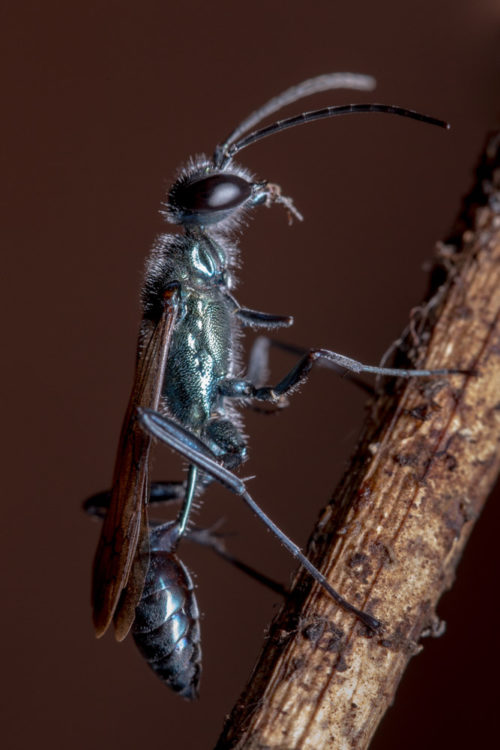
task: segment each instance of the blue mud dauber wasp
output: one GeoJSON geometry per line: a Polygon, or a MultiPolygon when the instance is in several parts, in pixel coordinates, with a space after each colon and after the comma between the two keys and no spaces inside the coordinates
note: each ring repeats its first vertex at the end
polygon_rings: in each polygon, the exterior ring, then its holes
{"type": "Polygon", "coordinates": [[[159,236],[148,259],[142,296],[143,310],[132,391],[121,431],[111,491],[87,500],[88,511],[105,517],[94,563],[92,591],[93,618],[97,637],[102,636],[113,620],[117,640],[125,639],[131,628],[138,646],[161,679],[189,699],[197,695],[201,665],[198,615],[191,578],[175,553],[180,539],[189,534],[188,525],[194,499],[215,480],[240,497],[341,608],[353,614],[372,632],[380,627],[379,619],[347,602],[254,501],[236,470],[245,461],[247,449],[238,407],[259,403],[275,409],[287,405],[287,397],[306,380],[314,363],[320,361],[346,372],[408,377],[447,374],[451,371],[403,370],[368,366],[326,349],[305,349],[294,367],[275,386],[266,385],[267,349],[258,338],[245,375],[241,363],[241,332],[244,327],[271,329],[291,326],[294,318],[243,308],[233,294],[238,250],[232,235],[244,217],[258,205],[282,204],[291,216],[302,219],[290,198],[283,196],[278,185],[255,178],[247,169],[233,163],[234,156],[249,145],[290,127],[340,115],[376,112],[403,116],[446,129],[446,122],[398,107],[379,104],[340,105],[303,113],[255,130],[257,124],[286,105],[315,93],[336,88],[372,89],[374,79],[356,74],[329,74],[310,79],[283,92],[250,115],[216,149],[212,158],[202,156],[188,160],[170,189],[163,213],[168,221],[183,228],[183,234],[159,236]],[[186,481],[150,484],[148,477],[149,457],[153,438],[163,442],[188,461],[186,481]],[[148,520],[149,503],[179,499],[183,503],[176,521],[160,524],[148,520]]]}

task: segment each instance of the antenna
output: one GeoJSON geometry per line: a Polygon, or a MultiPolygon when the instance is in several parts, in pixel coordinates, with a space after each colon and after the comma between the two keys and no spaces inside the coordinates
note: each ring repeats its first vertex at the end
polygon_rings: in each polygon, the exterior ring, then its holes
{"type": "Polygon", "coordinates": [[[218,155],[219,161],[214,163],[222,169],[235,154],[253,143],[286,129],[318,120],[342,115],[362,113],[385,113],[405,117],[449,130],[450,125],[445,121],[397,106],[373,103],[375,104],[354,104],[334,106],[307,112],[279,121],[251,133],[228,147],[218,155]]]}
{"type": "Polygon", "coordinates": [[[342,88],[347,89],[372,91],[376,86],[376,80],[371,76],[353,73],[333,73],[331,74],[324,74],[304,81],[287,89],[267,102],[261,107],[253,112],[238,125],[227,137],[223,142],[216,147],[213,160],[215,165],[219,165],[229,145],[241,137],[244,133],[253,128],[262,120],[288,105],[302,98],[324,91],[342,88]]]}

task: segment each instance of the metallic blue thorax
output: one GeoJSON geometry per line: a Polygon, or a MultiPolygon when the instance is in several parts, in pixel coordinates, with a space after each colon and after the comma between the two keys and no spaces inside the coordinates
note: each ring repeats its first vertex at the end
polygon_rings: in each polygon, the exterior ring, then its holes
{"type": "Polygon", "coordinates": [[[227,288],[229,277],[225,252],[222,247],[209,236],[200,233],[196,236],[189,234],[177,239],[173,255],[170,259],[168,275],[164,282],[179,281],[181,285],[181,308],[171,342],[163,387],[163,394],[168,412],[184,426],[200,435],[210,418],[222,414],[222,400],[217,391],[219,382],[232,374],[234,352],[233,339],[234,316],[227,299],[227,288]]]}

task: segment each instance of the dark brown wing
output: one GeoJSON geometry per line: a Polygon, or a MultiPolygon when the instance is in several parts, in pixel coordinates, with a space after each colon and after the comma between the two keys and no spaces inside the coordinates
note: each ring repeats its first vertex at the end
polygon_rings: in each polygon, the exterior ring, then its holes
{"type": "Polygon", "coordinates": [[[119,641],[126,636],[134,619],[135,607],[141,595],[148,562],[148,533],[147,510],[148,488],[148,466],[151,437],[140,428],[137,421],[137,407],[158,409],[170,341],[177,315],[178,301],[178,288],[173,286],[164,294],[164,311],[157,323],[147,323],[139,342],[133,386],[121,431],[114,472],[110,503],[103,525],[94,562],[92,589],[93,619],[97,637],[101,637],[107,629],[113,617],[123,591],[127,586],[130,595],[125,596],[116,625],[116,636],[119,641]],[[137,561],[134,565],[137,551],[137,561]]]}

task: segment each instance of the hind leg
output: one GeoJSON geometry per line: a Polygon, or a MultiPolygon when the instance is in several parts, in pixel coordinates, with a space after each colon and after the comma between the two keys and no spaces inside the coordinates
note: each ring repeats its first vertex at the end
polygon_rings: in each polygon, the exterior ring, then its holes
{"type": "Polygon", "coordinates": [[[253,499],[246,489],[245,482],[219,462],[218,457],[205,443],[173,421],[150,409],[138,409],[138,417],[142,428],[188,459],[191,466],[195,466],[209,474],[241,498],[255,514],[278,539],[281,543],[343,609],[353,614],[370,629],[376,631],[382,625],[375,617],[359,609],[344,599],[329,583],[325,577],[305,556],[297,545],[288,538],[264,512],[253,499]]]}

